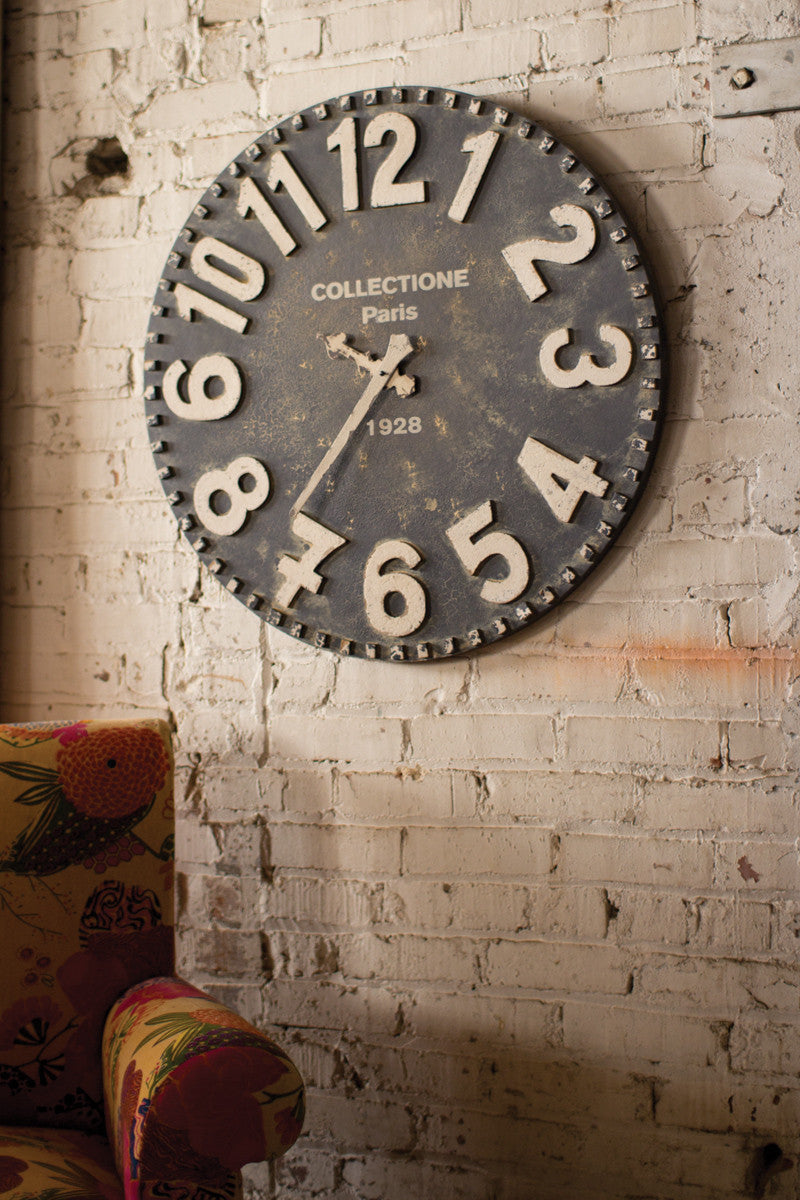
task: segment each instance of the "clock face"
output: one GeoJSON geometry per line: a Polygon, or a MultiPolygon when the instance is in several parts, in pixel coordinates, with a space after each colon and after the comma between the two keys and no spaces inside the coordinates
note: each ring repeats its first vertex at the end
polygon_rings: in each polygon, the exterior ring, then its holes
{"type": "Polygon", "coordinates": [[[170,252],[154,301],[145,364],[145,397],[152,447],[169,503],[194,550],[228,590],[270,623],[305,641],[340,653],[398,661],[424,661],[479,648],[532,623],[577,586],[606,552],[631,512],[647,477],[660,423],[663,365],[654,289],[631,232],[605,189],[563,144],[531,121],[481,99],[442,89],[417,87],[357,93],[314,106],[265,132],[229,165],[196,205],[170,252]]]}

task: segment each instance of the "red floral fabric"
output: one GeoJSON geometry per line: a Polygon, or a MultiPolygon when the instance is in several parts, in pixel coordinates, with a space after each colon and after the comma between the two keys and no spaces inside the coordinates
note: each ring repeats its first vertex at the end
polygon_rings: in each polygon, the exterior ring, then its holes
{"type": "Polygon", "coordinates": [[[170,736],[163,722],[82,722],[0,727],[0,931],[5,966],[0,975],[0,1200],[235,1200],[240,1165],[281,1155],[300,1134],[303,1114],[303,1084],[292,1062],[269,1038],[192,986],[173,977],[172,880],[174,828],[170,736]]]}

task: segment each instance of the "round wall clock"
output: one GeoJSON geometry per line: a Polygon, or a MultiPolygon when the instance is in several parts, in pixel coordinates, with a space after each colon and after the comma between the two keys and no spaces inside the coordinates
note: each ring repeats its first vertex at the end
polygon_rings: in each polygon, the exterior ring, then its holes
{"type": "Polygon", "coordinates": [[[322,648],[369,658],[413,663],[470,651],[526,627],[571,592],[603,557],[632,511],[648,474],[660,425],[663,363],[655,290],[632,234],[601,182],[562,144],[532,121],[477,97],[438,88],[404,87],[348,95],[311,107],[263,133],[226,168],[194,208],[168,257],[153,304],[145,366],[146,410],[158,472],[180,527],[201,559],[231,593],[273,625],[322,648]]]}

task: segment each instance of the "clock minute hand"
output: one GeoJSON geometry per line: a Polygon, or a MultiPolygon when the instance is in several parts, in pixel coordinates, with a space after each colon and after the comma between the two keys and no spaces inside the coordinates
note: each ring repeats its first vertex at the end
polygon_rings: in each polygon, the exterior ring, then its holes
{"type": "Polygon", "coordinates": [[[386,387],[400,363],[415,348],[406,334],[391,335],[386,353],[376,368],[360,398],[301,493],[291,507],[292,516],[300,511],[326,473],[342,452],[351,436],[363,421],[381,391],[386,387]]]}

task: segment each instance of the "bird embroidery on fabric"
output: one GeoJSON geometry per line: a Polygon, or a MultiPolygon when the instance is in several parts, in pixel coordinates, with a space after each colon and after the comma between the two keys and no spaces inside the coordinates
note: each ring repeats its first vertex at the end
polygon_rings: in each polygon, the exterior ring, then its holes
{"type": "MultiPolygon", "coordinates": [[[[0,858],[0,871],[24,875],[47,876],[79,863],[101,871],[115,848],[124,859],[150,848],[130,832],[148,812],[168,773],[168,757],[161,739],[154,729],[138,727],[88,730],[78,725],[55,734],[62,743],[56,754],[56,768],[20,761],[1,762],[0,772],[30,785],[15,798],[15,803],[39,810],[33,820],[18,834],[5,855],[0,858]]],[[[163,856],[164,847],[152,852],[163,856]]]]}

